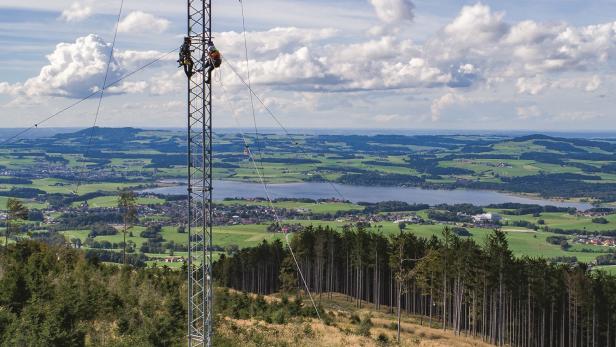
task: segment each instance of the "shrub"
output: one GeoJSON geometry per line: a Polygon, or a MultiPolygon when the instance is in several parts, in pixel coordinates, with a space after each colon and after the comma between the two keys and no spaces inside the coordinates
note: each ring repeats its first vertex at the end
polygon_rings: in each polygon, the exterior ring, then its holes
{"type": "Polygon", "coordinates": [[[370,331],[373,325],[370,314],[360,321],[357,331],[357,334],[361,336],[368,337],[372,334],[371,333],[370,331]]]}
{"type": "Polygon", "coordinates": [[[608,224],[609,222],[606,218],[600,217],[596,218],[593,218],[592,221],[593,223],[598,224],[608,224]]]}
{"type": "Polygon", "coordinates": [[[99,236],[111,235],[115,235],[117,234],[117,230],[109,225],[100,223],[93,225],[92,229],[88,235],[88,237],[93,238],[99,236]]]}
{"type": "Polygon", "coordinates": [[[27,219],[30,221],[40,221],[40,222],[44,221],[44,214],[39,210],[29,210],[27,219]]]}
{"type": "Polygon", "coordinates": [[[562,250],[566,251],[572,246],[566,241],[568,240],[563,240],[562,242],[561,240],[560,246],[562,250]]]}
{"type": "Polygon", "coordinates": [[[276,324],[285,324],[287,320],[286,319],[286,315],[284,310],[283,309],[279,309],[281,310],[274,311],[272,317],[271,316],[271,321],[276,324]]]}
{"type": "Polygon", "coordinates": [[[523,227],[529,229],[536,230],[539,228],[533,223],[528,221],[520,220],[516,220],[511,223],[512,226],[521,227],[523,227]]]}
{"type": "Polygon", "coordinates": [[[305,324],[303,330],[304,335],[309,336],[307,337],[312,337],[314,336],[314,332],[310,324],[305,324]]]}
{"type": "Polygon", "coordinates": [[[285,294],[283,294],[281,300],[281,304],[285,306],[289,303],[289,299],[287,295],[285,294]]]}
{"type": "Polygon", "coordinates": [[[162,230],[162,226],[160,225],[153,225],[155,226],[150,226],[140,233],[140,237],[145,238],[149,238],[154,239],[158,238],[159,234],[162,230]]]}
{"type": "Polygon", "coordinates": [[[389,344],[389,340],[388,336],[383,333],[380,333],[377,338],[377,343],[382,346],[385,346],[389,344]]]}
{"type": "Polygon", "coordinates": [[[461,227],[455,227],[451,229],[457,236],[464,237],[468,237],[472,236],[468,229],[461,227]]]}
{"type": "Polygon", "coordinates": [[[563,241],[567,242],[567,237],[563,236],[549,236],[546,238],[546,242],[555,245],[561,245],[563,241]]]}

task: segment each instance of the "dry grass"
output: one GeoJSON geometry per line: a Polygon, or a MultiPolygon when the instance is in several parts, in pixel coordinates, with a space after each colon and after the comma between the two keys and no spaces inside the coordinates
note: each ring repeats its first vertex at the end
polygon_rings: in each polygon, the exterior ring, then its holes
{"type": "MultiPolygon", "coordinates": [[[[371,329],[371,337],[360,336],[354,333],[355,329],[344,324],[338,324],[327,326],[315,320],[307,321],[296,321],[285,325],[269,324],[252,320],[238,320],[226,319],[217,327],[217,333],[223,336],[232,343],[225,346],[240,346],[244,347],[269,346],[326,347],[346,347],[350,346],[373,347],[393,346],[441,347],[484,347],[491,346],[478,340],[453,335],[451,332],[445,332],[435,329],[417,326],[413,324],[403,324],[403,330],[401,336],[402,343],[398,345],[395,341],[396,337],[396,331],[382,327],[375,327],[371,329]],[[376,340],[380,334],[387,336],[389,343],[382,343],[376,340]]],[[[381,325],[381,320],[373,319],[374,324],[381,325]]]]}
{"type": "MultiPolygon", "coordinates": [[[[323,298],[321,304],[333,319],[332,325],[326,325],[315,319],[297,319],[283,325],[273,324],[252,320],[237,320],[226,318],[218,323],[217,332],[225,341],[220,346],[239,346],[243,347],[262,346],[333,347],[363,346],[368,347],[398,346],[405,347],[484,347],[491,346],[479,340],[462,336],[455,336],[452,332],[420,325],[416,317],[404,316],[401,325],[401,344],[396,344],[395,316],[388,313],[386,308],[376,311],[369,303],[364,303],[363,308],[359,309],[355,308],[353,302],[347,301],[345,296],[337,294],[330,299],[323,298]],[[359,336],[358,331],[358,324],[351,320],[352,315],[364,318],[370,316],[372,323],[369,336],[359,336]],[[378,341],[379,336],[385,336],[388,343],[378,341]]],[[[275,296],[269,300],[278,300],[275,296]]]]}

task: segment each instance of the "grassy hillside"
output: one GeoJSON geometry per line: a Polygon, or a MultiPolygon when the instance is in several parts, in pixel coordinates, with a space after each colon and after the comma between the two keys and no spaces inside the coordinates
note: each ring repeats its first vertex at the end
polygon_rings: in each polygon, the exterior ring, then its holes
{"type": "MultiPolygon", "coordinates": [[[[94,259],[86,259],[82,252],[61,247],[51,247],[38,243],[26,242],[11,246],[0,255],[0,346],[47,346],[56,347],[79,346],[105,347],[128,346],[186,346],[185,323],[186,319],[185,274],[167,269],[133,269],[101,264],[94,259]]],[[[281,295],[261,297],[220,289],[216,289],[216,307],[215,346],[395,346],[394,316],[385,309],[377,311],[364,302],[362,310],[355,308],[345,297],[338,295],[320,300],[322,321],[316,320],[313,308],[305,302],[292,297],[287,301],[281,295]]],[[[461,337],[439,330],[435,321],[432,328],[426,326],[428,320],[403,315],[402,346],[488,346],[477,340],[461,337]]]]}
{"type": "MultiPolygon", "coordinates": [[[[387,308],[377,310],[368,303],[363,303],[365,308],[359,309],[349,302],[349,298],[339,294],[335,294],[330,298],[324,298],[319,302],[331,318],[327,325],[316,319],[292,320],[285,324],[278,324],[252,319],[234,319],[230,317],[226,317],[219,322],[218,333],[219,345],[231,347],[254,346],[291,346],[312,347],[316,346],[339,347],[355,346],[376,347],[390,346],[443,347],[484,347],[491,346],[478,339],[458,336],[449,331],[443,331],[435,321],[429,328],[427,319],[402,314],[401,335],[401,344],[396,344],[397,328],[395,315],[387,308]],[[369,319],[371,323],[362,325],[360,321],[369,319]],[[370,329],[365,329],[368,324],[370,329]]],[[[265,296],[267,301],[280,301],[280,296],[265,296]]]]}

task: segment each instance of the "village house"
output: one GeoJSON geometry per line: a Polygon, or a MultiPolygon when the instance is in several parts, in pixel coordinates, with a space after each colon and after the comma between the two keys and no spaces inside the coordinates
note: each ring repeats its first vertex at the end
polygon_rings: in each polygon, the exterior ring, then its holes
{"type": "Polygon", "coordinates": [[[483,213],[485,214],[480,214],[472,216],[472,219],[474,223],[479,224],[495,224],[501,221],[502,219],[503,218],[499,215],[495,213],[483,213]]]}
{"type": "Polygon", "coordinates": [[[616,238],[610,236],[594,235],[575,235],[572,241],[574,243],[588,245],[592,245],[610,247],[616,247],[616,238]]]}
{"type": "Polygon", "coordinates": [[[165,259],[164,257],[164,262],[167,263],[178,263],[183,262],[185,261],[184,257],[166,257],[165,259]]]}
{"type": "Polygon", "coordinates": [[[415,215],[411,216],[410,216],[398,219],[393,222],[393,223],[398,224],[402,223],[419,224],[423,223],[424,221],[422,218],[415,215]]]}

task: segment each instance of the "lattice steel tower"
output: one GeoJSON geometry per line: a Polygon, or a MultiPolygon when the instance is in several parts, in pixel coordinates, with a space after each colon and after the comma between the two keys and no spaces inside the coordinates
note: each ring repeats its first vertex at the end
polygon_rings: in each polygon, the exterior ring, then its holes
{"type": "Polygon", "coordinates": [[[189,240],[188,273],[188,344],[190,346],[212,346],[213,312],[212,258],[212,101],[212,90],[210,84],[206,84],[207,72],[203,68],[207,60],[207,46],[212,41],[211,12],[211,0],[187,0],[188,18],[188,35],[191,39],[191,56],[194,63],[194,74],[188,80],[188,232],[189,240]]]}

